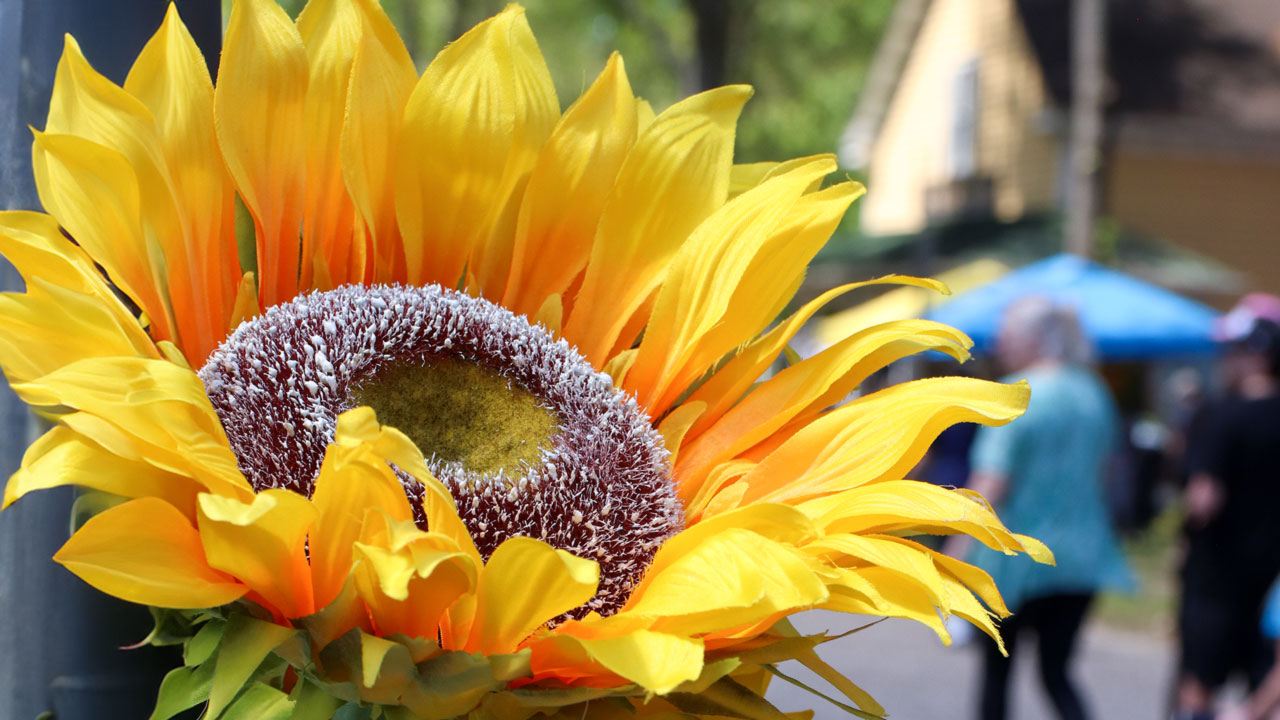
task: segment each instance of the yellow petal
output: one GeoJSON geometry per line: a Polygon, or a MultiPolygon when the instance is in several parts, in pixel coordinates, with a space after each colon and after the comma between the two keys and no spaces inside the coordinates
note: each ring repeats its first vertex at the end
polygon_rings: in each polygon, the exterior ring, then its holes
{"type": "Polygon", "coordinates": [[[534,325],[541,325],[554,335],[558,335],[562,326],[563,310],[563,302],[561,294],[552,294],[547,297],[536,313],[529,317],[534,325]]]}
{"type": "MultiPolygon", "coordinates": [[[[356,573],[356,584],[378,632],[384,635],[402,634],[412,637],[436,640],[440,621],[445,612],[457,599],[475,588],[477,569],[471,558],[449,539],[439,534],[420,532],[410,521],[401,525],[400,538],[389,538],[382,546],[358,542],[355,547],[361,560],[356,573]]],[[[376,523],[382,520],[370,517],[376,523]]]]}
{"type": "MultiPolygon", "coordinates": [[[[363,280],[364,267],[352,267],[354,234],[354,207],[345,187],[340,152],[351,70],[362,27],[360,12],[352,0],[311,0],[298,16],[297,27],[307,51],[310,71],[303,130],[306,142],[306,202],[301,255],[305,258],[316,257],[329,274],[328,287],[363,280]]],[[[310,267],[304,262],[301,268],[303,286],[312,285],[310,267]]]]}
{"type": "MultiPolygon", "coordinates": [[[[185,269],[186,245],[170,178],[151,113],[140,101],[92,69],[73,38],[67,36],[57,73],[45,133],[49,135],[70,135],[116,154],[121,169],[108,170],[102,158],[80,160],[67,157],[67,152],[76,152],[76,145],[44,145],[45,152],[57,152],[60,169],[49,169],[51,182],[75,182],[78,175],[90,183],[106,181],[110,186],[104,197],[117,198],[118,207],[104,202],[103,212],[127,212],[125,219],[137,240],[121,235],[116,242],[136,244],[146,252],[136,257],[123,257],[124,265],[115,269],[101,258],[117,259],[122,249],[109,247],[107,255],[98,256],[97,247],[85,245],[115,277],[115,272],[130,273],[124,279],[156,325],[158,339],[179,339],[195,306],[185,286],[170,287],[166,262],[185,269]],[[171,294],[182,296],[184,315],[176,318],[169,303],[171,294]],[[128,197],[133,193],[146,200],[140,204],[128,197]]],[[[76,190],[58,187],[63,203],[76,190]]],[[[51,205],[45,206],[71,230],[69,223],[51,205]]],[[[80,210],[91,212],[96,196],[91,196],[80,210]]]]}
{"type": "Polygon", "coordinates": [[[938,567],[961,583],[981,599],[993,612],[1002,617],[1007,616],[1009,611],[1002,598],[998,589],[990,575],[981,569],[959,560],[931,550],[904,538],[889,538],[895,541],[929,553],[938,567]]]}
{"type": "Polygon", "coordinates": [[[498,15],[476,26],[438,53],[408,99],[398,145],[401,156],[414,158],[414,162],[397,164],[396,211],[404,241],[410,284],[438,283],[455,288],[467,264],[483,290],[500,296],[510,260],[510,236],[501,237],[500,228],[510,232],[518,205],[517,189],[523,185],[542,145],[560,114],[551,78],[521,8],[512,5],[498,15]]]}
{"type": "Polygon", "coordinates": [[[353,564],[353,543],[359,538],[366,513],[372,510],[383,512],[395,522],[412,521],[413,513],[401,482],[385,459],[373,453],[368,445],[344,445],[335,443],[328,447],[322,466],[316,479],[312,500],[317,512],[316,523],[309,540],[310,560],[314,583],[316,607],[325,607],[336,597],[346,583],[353,564]]]}
{"type": "Polygon", "coordinates": [[[909,529],[918,533],[955,534],[962,533],[971,535],[989,547],[1010,554],[1033,551],[1031,556],[1041,562],[1052,562],[1052,557],[1039,552],[1043,545],[1026,545],[1021,537],[1009,532],[986,504],[965,493],[911,480],[891,480],[855,488],[825,497],[800,503],[797,507],[829,533],[890,533],[909,529]]]}
{"type": "Polygon", "coordinates": [[[693,379],[694,372],[700,375],[729,350],[739,347],[751,340],[780,315],[800,287],[809,263],[829,238],[849,205],[863,190],[857,183],[846,182],[803,197],[795,205],[752,259],[732,295],[722,321],[699,340],[697,354],[686,363],[686,375],[673,383],[683,391],[693,379]]]}
{"type": "Polygon", "coordinates": [[[791,612],[823,602],[828,596],[824,583],[800,557],[786,546],[748,530],[731,528],[704,539],[694,548],[658,570],[650,568],[642,586],[637,588],[619,616],[630,615],[655,618],[652,629],[684,635],[724,632],[768,618],[779,612],[791,612]]]}
{"type": "Polygon", "coordinates": [[[797,546],[804,544],[819,534],[818,528],[806,514],[792,507],[778,504],[760,503],[715,516],[690,526],[665,542],[656,554],[641,582],[633,593],[633,597],[643,593],[643,588],[670,565],[682,557],[697,550],[706,540],[722,532],[733,529],[748,530],[759,536],[788,545],[797,546]]]}
{"type": "Polygon", "coordinates": [[[163,287],[158,249],[147,242],[145,233],[140,224],[141,204],[137,177],[124,155],[78,136],[37,133],[33,149],[33,172],[42,204],[106,271],[112,282],[136,302],[152,321],[152,336],[159,340],[174,338],[172,313],[159,288],[163,287]]]}
{"type": "Polygon", "coordinates": [[[745,86],[731,86],[704,92],[673,105],[640,135],[624,162],[602,213],[587,268],[564,333],[596,367],[602,366],[627,322],[659,284],[670,261],[692,231],[726,200],[736,120],[751,91],[745,86]]]}
{"type": "Polygon", "coordinates": [[[831,289],[808,303],[766,334],[746,346],[717,371],[689,397],[689,401],[705,401],[709,408],[690,430],[690,437],[698,436],[718,420],[741,399],[767,368],[772,365],[784,351],[791,340],[810,318],[830,301],[852,290],[876,284],[898,283],[938,289],[943,288],[937,281],[901,276],[886,276],[874,280],[847,284],[831,289]]]}
{"type": "Polygon", "coordinates": [[[237,287],[231,320],[228,326],[228,331],[233,330],[242,322],[252,319],[262,313],[257,297],[257,285],[255,273],[247,271],[241,278],[237,287]]]}
{"type": "MultiPolygon", "coordinates": [[[[731,201],[698,226],[674,258],[662,284],[634,364],[623,389],[636,394],[638,402],[655,415],[661,415],[680,392],[713,363],[761,328],[749,328],[742,338],[718,331],[739,321],[727,313],[736,289],[755,257],[810,183],[836,170],[834,159],[823,159],[764,184],[731,201]]],[[[773,281],[789,283],[790,278],[773,275],[773,281]]]]}
{"type": "Polygon", "coordinates": [[[917,621],[931,628],[945,645],[950,645],[951,638],[934,603],[926,591],[917,584],[899,574],[884,568],[872,566],[846,572],[846,578],[856,576],[860,582],[874,588],[873,598],[869,604],[859,596],[833,593],[825,607],[836,611],[881,615],[889,617],[900,617],[917,621]]]}
{"type": "Polygon", "coordinates": [[[688,402],[680,405],[670,412],[663,420],[659,426],[659,433],[663,436],[665,447],[671,454],[670,460],[673,464],[678,457],[679,449],[684,436],[688,429],[706,409],[705,403],[699,402],[688,402]]]}
{"type": "Polygon", "coordinates": [[[209,565],[238,579],[260,596],[272,607],[288,619],[315,613],[312,585],[304,548],[307,533],[315,519],[315,509],[305,498],[288,490],[269,489],[254,496],[251,502],[243,502],[234,498],[203,494],[198,497],[198,527],[209,565]]]}
{"type": "Polygon", "coordinates": [[[85,253],[60,234],[56,220],[43,214],[13,211],[0,213],[0,251],[24,278],[27,292],[0,294],[0,360],[10,381],[18,383],[39,377],[65,365],[87,357],[127,356],[156,358],[160,355],[140,325],[113,293],[85,253]]]}
{"type": "Polygon", "coordinates": [[[405,280],[405,260],[395,209],[396,145],[405,106],[417,78],[415,67],[399,35],[382,9],[374,0],[356,0],[363,28],[352,63],[345,118],[341,138],[341,159],[345,180],[358,214],[358,226],[366,236],[367,258],[366,279],[382,283],[405,280]]]}
{"type": "Polygon", "coordinates": [[[63,406],[82,411],[59,417],[62,423],[78,431],[111,452],[129,459],[139,460],[179,475],[193,478],[212,491],[242,498],[252,497],[252,490],[241,474],[217,416],[204,392],[204,386],[194,372],[166,361],[120,357],[83,360],[68,365],[34,381],[14,384],[13,389],[31,405],[51,407],[63,406]]]}
{"type": "Polygon", "coordinates": [[[178,321],[182,324],[183,347],[190,359],[199,365],[225,336],[241,274],[234,236],[234,188],[218,149],[214,121],[213,84],[202,54],[180,18],[175,4],[170,5],[161,27],[146,44],[128,74],[124,89],[144,104],[153,116],[157,142],[171,183],[182,231],[179,236],[159,239],[167,247],[181,252],[166,251],[167,275],[178,321]]]}
{"type": "Polygon", "coordinates": [[[645,630],[638,630],[612,637],[581,638],[564,635],[551,636],[545,643],[534,644],[530,669],[536,674],[546,673],[559,677],[572,677],[587,668],[597,666],[652,693],[665,694],[683,683],[698,678],[703,666],[703,642],[698,639],[645,630]]]}
{"type": "Polygon", "coordinates": [[[465,650],[490,654],[511,652],[536,629],[557,616],[587,602],[596,592],[600,569],[594,561],[578,558],[565,551],[556,549],[540,541],[524,537],[513,537],[503,542],[493,554],[481,573],[474,621],[465,650]]]}
{"type": "Polygon", "coordinates": [[[519,314],[533,314],[550,295],[564,293],[586,264],[604,205],[624,158],[636,140],[637,126],[634,97],[620,57],[615,52],[591,87],[568,109],[541,150],[526,187],[516,230],[510,272],[501,304],[519,314]],[[539,258],[555,258],[555,263],[539,262],[539,258]]]}
{"type": "Polygon", "coordinates": [[[300,232],[306,195],[306,149],[304,127],[309,71],[306,51],[294,23],[274,0],[243,0],[233,3],[225,38],[214,97],[218,141],[228,169],[255,222],[260,306],[267,307],[292,299],[299,291],[300,232]]]}
{"type": "Polygon", "coordinates": [[[919,320],[906,320],[877,326],[852,336],[845,341],[787,368],[763,383],[691,442],[676,471],[682,495],[688,495],[716,462],[729,458],[775,435],[777,431],[809,410],[818,411],[837,401],[872,373],[897,358],[928,349],[939,349],[959,357],[965,357],[968,338],[948,326],[919,320]],[[835,387],[844,388],[841,396],[833,399],[830,390],[835,387]]]}
{"type": "Polygon", "coordinates": [[[169,608],[205,608],[223,605],[244,595],[248,588],[207,565],[198,533],[182,513],[164,501],[156,498],[139,498],[111,508],[93,517],[54,555],[54,559],[99,590],[134,603],[169,608]]]}
{"type": "Polygon", "coordinates": [[[3,506],[7,507],[27,492],[65,485],[74,485],[103,491],[128,498],[154,497],[165,501],[194,521],[195,515],[195,500],[202,487],[190,478],[170,473],[137,461],[126,459],[112,453],[65,427],[55,427],[31,445],[23,456],[21,468],[11,477],[5,488],[3,506]]]}
{"type": "Polygon", "coordinates": [[[945,606],[947,593],[942,576],[928,552],[885,538],[863,536],[846,533],[825,536],[805,546],[803,551],[823,558],[843,567],[855,567],[861,564],[875,565],[900,575],[905,581],[914,582],[924,591],[935,606],[945,606]]]}
{"type": "Polygon", "coordinates": [[[432,532],[443,534],[450,538],[462,548],[479,564],[480,556],[465,525],[457,514],[456,505],[450,493],[431,473],[426,465],[421,452],[406,435],[393,427],[379,425],[373,410],[367,407],[359,407],[339,415],[334,443],[352,446],[367,443],[370,453],[389,462],[421,483],[424,491],[421,499],[422,507],[432,532]]]}
{"type": "Polygon", "coordinates": [[[749,486],[744,501],[789,502],[834,492],[883,479],[899,479],[920,461],[930,444],[944,429],[961,421],[1001,426],[1023,413],[1029,394],[1026,384],[1008,385],[968,378],[931,378],[893,386],[857,399],[807,425],[773,451],[740,481],[749,486]]]}

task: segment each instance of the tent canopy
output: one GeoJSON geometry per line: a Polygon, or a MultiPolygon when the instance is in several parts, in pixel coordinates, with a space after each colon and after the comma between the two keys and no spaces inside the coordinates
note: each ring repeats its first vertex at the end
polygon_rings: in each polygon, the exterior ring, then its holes
{"type": "Polygon", "coordinates": [[[1026,296],[1042,296],[1074,307],[1080,317],[1084,331],[1094,344],[1100,357],[1106,359],[1149,359],[1168,356],[1211,353],[1217,348],[1210,334],[1217,313],[1207,306],[1134,277],[1071,254],[1059,254],[1027,265],[983,286],[957,296],[928,313],[929,318],[958,328],[974,339],[976,352],[990,352],[993,348],[1004,311],[1014,300],[1026,296]]]}
{"type": "MultiPolygon", "coordinates": [[[[877,297],[823,318],[817,322],[814,337],[821,348],[830,347],[858,331],[868,327],[892,321],[924,317],[931,308],[946,302],[951,298],[926,288],[911,286],[903,286],[885,292],[877,297]]],[[[982,258],[937,274],[936,279],[946,284],[953,293],[962,293],[991,282],[1008,272],[1009,266],[995,259],[982,258]]]]}

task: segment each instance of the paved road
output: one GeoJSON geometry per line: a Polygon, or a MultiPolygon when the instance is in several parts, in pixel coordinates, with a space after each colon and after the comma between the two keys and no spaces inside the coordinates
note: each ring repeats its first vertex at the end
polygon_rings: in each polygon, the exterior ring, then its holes
{"type": "MultiPolygon", "coordinates": [[[[891,720],[962,720],[975,717],[980,654],[978,646],[944,647],[930,629],[905,620],[888,620],[861,632],[820,647],[819,654],[883,703],[891,720]]],[[[1163,640],[1095,625],[1087,626],[1073,665],[1074,676],[1081,683],[1094,720],[1162,720],[1174,659],[1172,643],[1163,640]]],[[[1014,693],[1010,710],[1011,720],[1051,720],[1055,717],[1041,694],[1034,664],[1034,647],[1026,642],[1024,655],[1014,669],[1014,693]]],[[[782,711],[817,709],[816,720],[836,720],[850,716],[789,684],[774,680],[768,696],[782,711]]],[[[815,610],[795,618],[795,624],[802,632],[843,631],[868,621],[815,610]]],[[[796,663],[786,663],[779,669],[823,689],[823,683],[796,663]]]]}

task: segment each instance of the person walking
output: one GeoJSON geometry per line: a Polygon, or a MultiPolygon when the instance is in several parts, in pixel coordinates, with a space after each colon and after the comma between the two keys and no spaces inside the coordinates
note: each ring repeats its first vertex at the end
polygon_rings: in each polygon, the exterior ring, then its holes
{"type": "Polygon", "coordinates": [[[1005,313],[998,339],[997,357],[1010,374],[1003,381],[1028,380],[1032,391],[1026,414],[1005,427],[980,429],[972,450],[969,488],[985,495],[1011,530],[1041,539],[1055,552],[1057,566],[1024,563],[977,546],[969,546],[968,559],[991,574],[1013,614],[1000,626],[1008,657],[992,642],[985,645],[980,707],[981,720],[1004,720],[1007,716],[1010,671],[1026,633],[1037,635],[1040,679],[1053,706],[1062,720],[1084,720],[1089,714],[1068,669],[1080,629],[1096,592],[1102,589],[1130,589],[1134,581],[1122,553],[1104,501],[1103,476],[1121,430],[1114,402],[1104,383],[1090,367],[1091,351],[1073,310],[1037,296],[1016,301],[1005,313]]]}
{"type": "MultiPolygon", "coordinates": [[[[1258,689],[1273,661],[1273,646],[1258,633],[1267,591],[1280,572],[1280,524],[1274,520],[1280,504],[1280,324],[1257,316],[1243,335],[1230,341],[1223,366],[1229,369],[1232,394],[1214,410],[1211,423],[1207,424],[1185,493],[1186,521],[1186,554],[1181,573],[1182,597],[1179,619],[1181,649],[1175,701],[1177,720],[1210,720],[1215,693],[1234,671],[1243,671],[1251,689],[1258,689]]],[[[1273,704],[1256,698],[1258,709],[1273,704]]]]}

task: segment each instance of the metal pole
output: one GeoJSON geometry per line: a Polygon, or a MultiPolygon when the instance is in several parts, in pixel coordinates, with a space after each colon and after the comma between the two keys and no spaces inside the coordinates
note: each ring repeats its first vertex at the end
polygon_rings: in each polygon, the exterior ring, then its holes
{"type": "Polygon", "coordinates": [[[1101,149],[1105,76],[1105,42],[1106,28],[1104,0],[1074,0],[1072,6],[1071,29],[1072,104],[1070,115],[1068,154],[1069,168],[1065,198],[1066,225],[1065,246],[1068,251],[1087,258],[1093,253],[1094,225],[1098,210],[1097,179],[1101,158],[1101,149]]]}
{"type": "MultiPolygon", "coordinates": [[[[29,720],[48,710],[59,720],[134,720],[150,714],[160,679],[178,660],[168,649],[146,648],[126,652],[118,647],[141,640],[151,625],[146,611],[100,594],[49,560],[67,536],[73,490],[32,493],[0,515],[0,646],[7,650],[0,654],[0,719],[29,720]]],[[[168,3],[160,0],[0,0],[0,209],[40,209],[29,168],[31,136],[26,126],[43,127],[55,70],[65,33],[74,34],[93,66],[119,84],[147,38],[158,28],[168,3]]],[[[38,431],[25,408],[0,379],[0,479],[6,478],[17,468],[23,451],[38,431]]],[[[178,0],[179,10],[211,62],[216,63],[221,37],[221,13],[219,0],[178,0]]],[[[19,292],[24,285],[12,267],[0,260],[0,289],[19,292]]]]}

